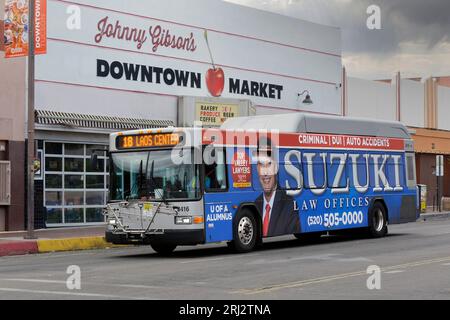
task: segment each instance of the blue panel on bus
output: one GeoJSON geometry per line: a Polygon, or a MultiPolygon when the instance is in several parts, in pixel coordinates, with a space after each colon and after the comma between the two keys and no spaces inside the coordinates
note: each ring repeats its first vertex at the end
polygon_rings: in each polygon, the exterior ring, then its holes
{"type": "Polygon", "coordinates": [[[233,239],[232,230],[233,218],[234,216],[231,202],[228,201],[229,193],[227,196],[213,195],[205,195],[205,216],[206,238],[207,242],[214,242],[229,241],[233,239]]]}
{"type": "Polygon", "coordinates": [[[405,170],[405,154],[401,152],[369,151],[279,149],[278,158],[273,160],[274,165],[265,157],[255,159],[255,150],[246,149],[244,154],[235,155],[237,151],[234,147],[227,150],[229,191],[205,195],[205,213],[207,242],[231,241],[233,237],[233,218],[237,211],[233,208],[245,203],[253,205],[259,213],[264,235],[268,237],[299,233],[323,232],[365,227],[369,226],[368,215],[370,206],[375,199],[381,198],[385,201],[389,214],[390,224],[400,222],[400,212],[403,205],[404,197],[416,197],[416,191],[407,189],[405,170]],[[251,164],[245,167],[247,157],[251,160],[251,164]],[[248,173],[250,169],[250,177],[239,173],[248,173]],[[265,225],[266,216],[270,217],[265,225]]]}

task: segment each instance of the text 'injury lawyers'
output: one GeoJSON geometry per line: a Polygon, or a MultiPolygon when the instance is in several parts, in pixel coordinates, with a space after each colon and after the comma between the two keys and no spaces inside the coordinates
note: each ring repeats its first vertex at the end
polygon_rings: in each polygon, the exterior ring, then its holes
{"type": "MultiPolygon", "coordinates": [[[[203,77],[201,73],[175,69],[129,63],[125,63],[117,61],[109,62],[102,59],[97,59],[97,77],[106,78],[110,77],[116,80],[124,80],[138,82],[142,82],[161,85],[174,86],[196,89],[202,89],[204,84],[203,77]]],[[[235,95],[244,95],[278,100],[282,99],[283,86],[279,85],[239,79],[229,78],[228,87],[229,93],[235,95]]]]}

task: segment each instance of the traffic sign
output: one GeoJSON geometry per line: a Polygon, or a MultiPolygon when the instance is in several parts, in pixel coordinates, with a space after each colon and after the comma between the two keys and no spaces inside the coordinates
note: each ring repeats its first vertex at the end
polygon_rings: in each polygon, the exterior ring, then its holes
{"type": "Polygon", "coordinates": [[[444,175],[444,156],[442,155],[438,155],[436,158],[436,176],[439,177],[443,177],[444,175]]]}

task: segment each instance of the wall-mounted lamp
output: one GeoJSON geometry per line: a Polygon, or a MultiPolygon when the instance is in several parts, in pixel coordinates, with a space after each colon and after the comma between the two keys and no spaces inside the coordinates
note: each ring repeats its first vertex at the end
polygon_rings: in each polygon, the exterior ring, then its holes
{"type": "Polygon", "coordinates": [[[303,91],[304,92],[298,94],[298,98],[299,98],[305,95],[306,93],[306,96],[302,103],[307,105],[311,105],[314,104],[314,103],[308,90],[307,90],[303,91]]]}

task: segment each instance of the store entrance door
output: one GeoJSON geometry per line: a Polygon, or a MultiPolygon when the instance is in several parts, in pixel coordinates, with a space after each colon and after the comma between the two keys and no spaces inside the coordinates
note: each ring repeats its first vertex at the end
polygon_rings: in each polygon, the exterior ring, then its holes
{"type": "Polygon", "coordinates": [[[443,195],[445,197],[450,197],[450,156],[446,156],[444,162],[445,163],[444,168],[444,176],[443,195]]]}

